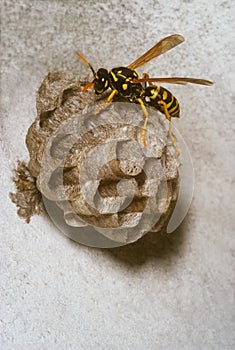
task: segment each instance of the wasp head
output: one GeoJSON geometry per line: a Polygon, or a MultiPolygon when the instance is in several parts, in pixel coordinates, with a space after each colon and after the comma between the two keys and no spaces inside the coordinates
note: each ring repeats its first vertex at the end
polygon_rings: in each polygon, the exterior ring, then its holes
{"type": "Polygon", "coordinates": [[[100,94],[107,90],[110,85],[109,82],[109,74],[107,70],[103,68],[100,68],[95,75],[94,83],[94,87],[96,94],[100,94]]]}

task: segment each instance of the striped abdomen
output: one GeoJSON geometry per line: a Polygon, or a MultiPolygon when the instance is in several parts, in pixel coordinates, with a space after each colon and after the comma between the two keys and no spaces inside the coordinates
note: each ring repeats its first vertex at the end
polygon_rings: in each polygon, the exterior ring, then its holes
{"type": "Polygon", "coordinates": [[[179,117],[180,113],[180,107],[178,102],[171,92],[161,86],[151,85],[144,89],[144,91],[142,97],[145,103],[150,106],[154,107],[160,111],[161,112],[165,114],[164,107],[164,105],[168,112],[170,116],[171,117],[179,117]]]}

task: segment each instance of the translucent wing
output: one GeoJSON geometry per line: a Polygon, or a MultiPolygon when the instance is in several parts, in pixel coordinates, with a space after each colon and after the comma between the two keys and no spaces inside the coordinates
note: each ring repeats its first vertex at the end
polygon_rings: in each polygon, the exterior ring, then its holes
{"type": "Polygon", "coordinates": [[[170,50],[184,41],[184,39],[181,35],[175,34],[170,36],[166,37],[160,41],[145,53],[140,57],[129,65],[127,67],[133,70],[143,65],[153,59],[170,50]]]}
{"type": "Polygon", "coordinates": [[[202,85],[206,85],[208,86],[213,85],[213,82],[208,80],[195,78],[181,77],[171,77],[167,78],[145,78],[133,80],[132,83],[139,83],[146,82],[151,83],[158,82],[162,82],[174,84],[182,84],[184,85],[188,83],[198,84],[202,85]]]}

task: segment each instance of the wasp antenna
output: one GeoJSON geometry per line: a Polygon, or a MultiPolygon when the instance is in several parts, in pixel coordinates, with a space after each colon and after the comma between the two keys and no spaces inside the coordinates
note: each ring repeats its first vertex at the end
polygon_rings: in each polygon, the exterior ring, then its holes
{"type": "Polygon", "coordinates": [[[77,55],[85,64],[89,66],[92,71],[94,76],[95,76],[95,72],[92,66],[86,58],[79,52],[76,53],[77,55]]]}

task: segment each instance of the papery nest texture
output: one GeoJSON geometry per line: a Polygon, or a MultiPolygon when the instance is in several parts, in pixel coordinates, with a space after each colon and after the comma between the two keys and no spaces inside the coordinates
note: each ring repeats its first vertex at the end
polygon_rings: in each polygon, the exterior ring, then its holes
{"type": "Polygon", "coordinates": [[[104,103],[104,96],[97,97],[93,91],[83,92],[78,77],[71,73],[49,73],[44,80],[38,92],[37,99],[37,117],[29,129],[26,138],[26,142],[30,157],[28,164],[19,162],[14,181],[17,187],[17,194],[11,194],[12,199],[18,207],[18,212],[28,223],[32,214],[41,212],[42,208],[43,198],[47,198],[54,205],[59,207],[67,225],[80,228],[90,226],[103,235],[116,242],[127,243],[134,242],[148,232],[164,232],[176,203],[179,190],[179,161],[168,134],[168,128],[163,116],[155,111],[149,110],[150,116],[146,137],[147,145],[145,149],[141,142],[141,134],[144,121],[144,115],[139,105],[131,103],[117,97],[110,105],[98,112],[99,107],[104,103]],[[30,190],[26,190],[28,185],[30,190]]]}

